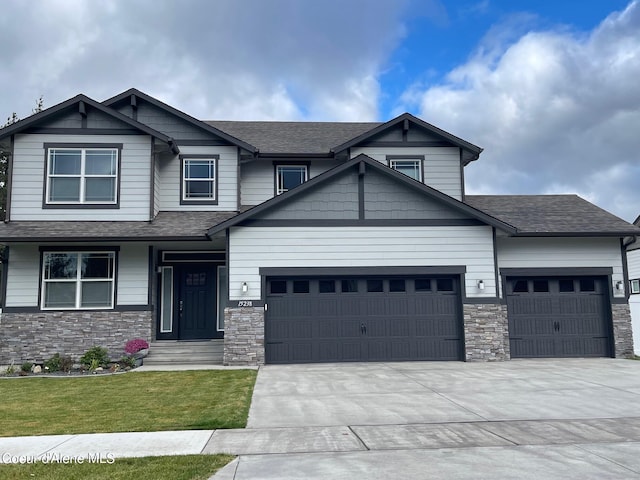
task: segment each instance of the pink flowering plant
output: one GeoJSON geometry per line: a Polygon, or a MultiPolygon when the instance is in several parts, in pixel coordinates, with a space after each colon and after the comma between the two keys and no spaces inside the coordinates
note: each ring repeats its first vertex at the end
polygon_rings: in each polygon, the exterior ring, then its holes
{"type": "Polygon", "coordinates": [[[131,340],[126,343],[125,348],[125,352],[130,355],[137,354],[140,350],[149,349],[149,344],[145,340],[140,338],[136,338],[131,340]]]}

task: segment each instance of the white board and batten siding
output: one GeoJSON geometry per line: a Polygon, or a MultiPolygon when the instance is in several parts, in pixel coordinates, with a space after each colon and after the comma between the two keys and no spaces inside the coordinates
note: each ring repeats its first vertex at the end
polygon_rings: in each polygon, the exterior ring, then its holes
{"type": "Polygon", "coordinates": [[[10,218],[15,221],[48,220],[66,220],[71,221],[94,220],[144,221],[149,219],[151,151],[151,137],[144,135],[62,135],[30,134],[16,136],[14,147],[14,155],[15,161],[13,167],[10,218]],[[47,163],[44,143],[71,143],[79,145],[93,143],[114,144],[123,144],[119,175],[120,179],[120,189],[119,208],[96,209],[90,208],[43,208],[43,197],[41,193],[45,190],[45,172],[47,163]]]}
{"type": "MultiPolygon", "coordinates": [[[[241,205],[257,205],[271,199],[275,194],[275,169],[273,161],[264,160],[253,161],[241,164],[241,205]]],[[[308,174],[310,179],[325,172],[342,163],[327,159],[317,160],[318,159],[310,160],[302,157],[299,159],[301,164],[311,163],[308,174]]],[[[286,159],[288,163],[295,164],[296,159],[286,159]]]]}
{"type": "Polygon", "coordinates": [[[193,155],[218,155],[217,177],[217,205],[199,205],[195,203],[180,205],[181,187],[180,183],[182,179],[181,170],[181,162],[179,156],[159,156],[156,162],[157,166],[157,180],[158,210],[163,211],[233,211],[238,209],[237,202],[237,173],[238,157],[237,148],[232,146],[180,146],[180,154],[184,156],[193,155]]]}
{"type": "Polygon", "coordinates": [[[351,158],[360,154],[364,154],[386,165],[388,156],[406,156],[425,155],[423,176],[425,184],[458,200],[462,200],[462,186],[460,156],[460,149],[456,147],[362,147],[351,149],[351,158]]]}
{"type": "Polygon", "coordinates": [[[261,298],[261,288],[260,267],[350,267],[421,266],[466,266],[466,296],[471,297],[496,297],[496,291],[491,227],[417,227],[235,227],[231,228],[228,262],[230,299],[236,300],[261,298]],[[487,287],[481,291],[477,289],[477,283],[481,279],[487,287]],[[243,295],[241,286],[245,281],[250,290],[243,295]]]}
{"type": "Polygon", "coordinates": [[[594,267],[611,267],[613,271],[611,288],[615,297],[624,297],[624,291],[618,291],[613,287],[619,280],[624,282],[623,267],[619,239],[615,238],[527,238],[497,237],[497,247],[498,265],[499,269],[506,268],[571,268],[594,267]]]}
{"type": "MultiPolygon", "coordinates": [[[[10,253],[7,276],[7,286],[5,306],[10,307],[37,307],[39,303],[39,287],[41,279],[40,258],[39,246],[28,244],[10,245],[10,253]]],[[[131,243],[121,245],[118,255],[118,263],[116,271],[117,279],[117,305],[146,305],[148,301],[149,276],[148,247],[142,244],[131,243]]],[[[69,244],[69,251],[73,251],[75,247],[82,247],[86,248],[86,244],[69,244]]]]}
{"type": "MultiPolygon", "coordinates": [[[[634,341],[634,350],[637,355],[640,355],[640,294],[630,294],[629,303],[631,312],[634,341]]],[[[636,249],[627,251],[627,262],[629,279],[640,279],[640,249],[636,249]]]]}

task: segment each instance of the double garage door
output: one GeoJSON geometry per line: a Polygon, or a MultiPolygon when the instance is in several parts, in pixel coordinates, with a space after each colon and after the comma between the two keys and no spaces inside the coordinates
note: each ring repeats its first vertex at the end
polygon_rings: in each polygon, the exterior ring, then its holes
{"type": "Polygon", "coordinates": [[[554,357],[578,357],[611,356],[612,331],[610,317],[610,306],[607,277],[508,277],[506,286],[511,358],[554,357]]]}
{"type": "Polygon", "coordinates": [[[427,276],[398,277],[369,276],[365,277],[318,277],[298,278],[268,277],[267,282],[267,311],[265,329],[266,363],[296,363],[362,361],[441,360],[461,360],[463,344],[459,277],[427,276]]]}

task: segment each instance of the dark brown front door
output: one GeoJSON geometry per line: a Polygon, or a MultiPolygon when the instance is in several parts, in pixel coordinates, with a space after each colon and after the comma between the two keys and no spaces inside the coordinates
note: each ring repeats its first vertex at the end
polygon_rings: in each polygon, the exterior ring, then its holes
{"type": "Polygon", "coordinates": [[[215,338],[217,334],[216,323],[217,314],[216,303],[216,270],[215,266],[205,264],[201,265],[183,265],[174,267],[175,302],[174,307],[174,317],[177,321],[177,327],[178,339],[182,340],[203,339],[215,338]]]}

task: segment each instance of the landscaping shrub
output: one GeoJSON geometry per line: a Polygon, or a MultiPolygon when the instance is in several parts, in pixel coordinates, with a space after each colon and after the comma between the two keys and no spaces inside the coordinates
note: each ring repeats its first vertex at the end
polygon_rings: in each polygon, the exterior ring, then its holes
{"type": "Polygon", "coordinates": [[[21,366],[21,371],[24,372],[31,372],[32,366],[33,368],[33,363],[29,362],[24,362],[21,366]]]}
{"type": "Polygon", "coordinates": [[[44,366],[46,371],[51,372],[57,372],[59,371],[68,372],[72,369],[73,365],[73,361],[70,356],[63,356],[59,353],[55,353],[52,357],[45,361],[44,366]]]}
{"type": "Polygon", "coordinates": [[[80,359],[80,363],[87,369],[94,370],[98,367],[106,367],[109,362],[109,358],[107,350],[104,347],[94,346],[87,351],[80,359]]]}

